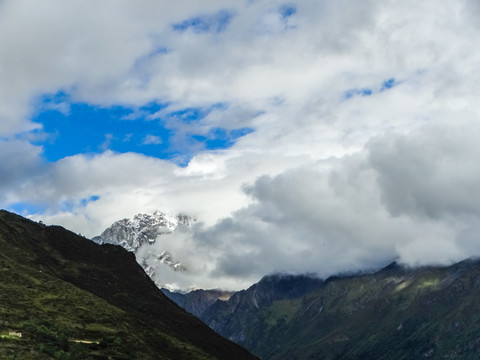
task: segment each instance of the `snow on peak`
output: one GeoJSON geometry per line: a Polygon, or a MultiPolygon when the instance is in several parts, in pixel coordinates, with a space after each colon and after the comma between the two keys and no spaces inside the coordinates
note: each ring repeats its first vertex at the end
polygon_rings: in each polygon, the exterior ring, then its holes
{"type": "Polygon", "coordinates": [[[139,247],[147,243],[152,244],[159,239],[159,237],[166,234],[170,234],[175,231],[188,231],[195,220],[188,216],[179,214],[177,215],[171,215],[157,210],[152,215],[146,214],[137,214],[131,219],[123,219],[116,222],[109,227],[100,235],[93,238],[92,240],[98,243],[107,243],[120,245],[129,251],[136,252],[139,247]]]}
{"type": "Polygon", "coordinates": [[[163,240],[182,232],[190,232],[192,225],[196,220],[186,215],[179,214],[175,215],[168,214],[161,211],[156,211],[152,214],[138,214],[130,219],[126,218],[116,222],[109,227],[100,235],[93,238],[92,240],[100,244],[108,243],[122,246],[127,250],[135,253],[138,262],[144,269],[149,276],[160,286],[165,285],[158,282],[158,271],[159,267],[166,270],[163,266],[167,266],[171,270],[175,272],[184,272],[188,268],[175,258],[169,250],[164,248],[164,244],[163,240]]]}

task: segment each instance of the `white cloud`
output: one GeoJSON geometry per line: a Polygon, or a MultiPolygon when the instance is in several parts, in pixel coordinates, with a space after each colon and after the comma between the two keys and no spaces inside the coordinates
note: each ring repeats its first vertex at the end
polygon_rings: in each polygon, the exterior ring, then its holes
{"type": "Polygon", "coordinates": [[[24,141],[14,140],[12,141],[0,140],[0,188],[1,194],[0,199],[0,203],[5,204],[13,204],[24,201],[19,192],[23,188],[28,187],[30,179],[38,176],[45,168],[40,160],[41,148],[32,145],[24,141]]]}
{"type": "MultiPolygon", "coordinates": [[[[274,270],[330,272],[366,268],[399,256],[407,263],[444,262],[479,253],[475,240],[479,212],[476,185],[480,171],[476,161],[478,134],[480,78],[477,68],[480,52],[474,40],[479,37],[478,4],[474,1],[397,1],[305,0],[295,2],[296,12],[285,22],[279,11],[284,1],[143,1],[139,3],[124,1],[58,1],[8,0],[0,3],[0,110],[0,129],[2,154],[2,207],[19,201],[49,204],[47,212],[38,216],[93,237],[115,220],[156,209],[189,213],[206,221],[193,240],[183,240],[205,258],[207,276],[231,285],[241,277],[244,282],[274,270]],[[255,131],[241,138],[231,149],[197,153],[186,167],[132,153],[118,154],[107,151],[97,156],[78,155],[48,164],[41,159],[41,147],[28,145],[26,132],[39,126],[28,122],[38,96],[63,90],[71,95],[71,100],[103,105],[141,106],[155,100],[169,105],[158,114],[176,134],[208,134],[209,128],[251,128],[255,131]],[[223,9],[234,15],[222,32],[175,31],[172,25],[195,17],[216,14],[223,9]],[[188,124],[166,114],[189,107],[208,108],[222,103],[201,121],[188,124]],[[371,96],[346,97],[347,90],[371,89],[371,96]],[[381,91],[384,81],[395,78],[395,87],[381,91]],[[84,202],[93,195],[100,196],[97,201],[84,202]],[[426,253],[434,245],[436,252],[426,253]]],[[[173,138],[173,147],[184,147],[180,136],[173,138]]],[[[153,144],[159,139],[145,138],[153,144]]]]}
{"type": "Polygon", "coordinates": [[[206,253],[214,252],[209,261],[216,265],[212,271],[213,281],[220,281],[224,278],[255,281],[261,275],[272,271],[315,272],[324,277],[340,272],[373,269],[394,260],[413,266],[431,264],[446,264],[479,254],[478,233],[480,222],[480,210],[476,187],[479,176],[480,166],[474,159],[480,149],[478,143],[478,117],[469,121],[460,121],[453,129],[449,122],[425,126],[409,135],[385,135],[375,139],[363,150],[354,155],[293,169],[273,177],[261,177],[244,191],[254,199],[252,203],[212,226],[197,229],[194,244],[206,253]],[[409,152],[412,156],[390,150],[398,148],[409,152]]]}
{"type": "Polygon", "coordinates": [[[142,144],[147,145],[152,144],[157,145],[162,143],[162,139],[160,137],[150,134],[149,134],[145,136],[143,141],[142,144]]]}
{"type": "Polygon", "coordinates": [[[478,152],[478,117],[456,121],[455,127],[446,121],[436,122],[423,126],[407,135],[391,133],[376,137],[361,150],[352,155],[317,161],[292,161],[287,171],[271,168],[255,169],[255,160],[259,166],[273,162],[274,158],[258,154],[249,157],[244,153],[222,160],[220,154],[205,154],[195,170],[195,162],[182,170],[169,163],[132,154],[120,156],[109,154],[86,161],[80,157],[63,160],[71,162],[70,178],[50,178],[43,186],[54,184],[61,189],[63,184],[72,191],[71,198],[84,189],[89,180],[72,182],[74,178],[82,178],[79,163],[90,168],[94,163],[104,170],[104,176],[91,180],[91,190],[85,190],[84,197],[95,189],[102,197],[83,208],[79,207],[77,216],[72,217],[70,213],[53,217],[48,221],[63,221],[85,234],[82,228],[95,225],[96,234],[105,226],[121,217],[158,208],[186,212],[201,219],[191,238],[185,234],[162,242],[163,246],[188,265],[193,275],[162,273],[162,279],[184,286],[214,287],[219,286],[234,288],[245,286],[272,271],[315,272],[324,277],[340,272],[373,269],[396,259],[409,265],[446,264],[480,253],[476,234],[480,228],[480,209],[475,187],[480,169],[475,157],[478,152]],[[125,177],[113,184],[115,178],[125,168],[132,174],[129,183],[125,177]],[[275,174],[260,176],[261,172],[275,174]],[[244,184],[242,193],[236,192],[244,184]]]}

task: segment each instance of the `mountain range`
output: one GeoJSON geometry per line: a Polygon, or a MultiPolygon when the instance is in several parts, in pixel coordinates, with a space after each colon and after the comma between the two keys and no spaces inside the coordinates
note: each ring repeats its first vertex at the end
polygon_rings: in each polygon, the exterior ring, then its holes
{"type": "Polygon", "coordinates": [[[136,261],[134,255],[118,246],[107,244],[100,245],[58,226],[46,226],[5,211],[0,212],[0,359],[36,360],[51,359],[89,360],[110,359],[256,359],[243,348],[220,336],[199,320],[186,312],[164,296],[136,261]]]}
{"type": "MultiPolygon", "coordinates": [[[[385,360],[390,359],[474,359],[480,358],[480,259],[468,259],[448,267],[425,267],[410,269],[394,263],[374,273],[332,277],[322,280],[307,276],[279,275],[267,276],[249,288],[232,294],[227,301],[218,300],[196,315],[220,334],[238,343],[265,360],[289,359],[293,360],[318,359],[326,360],[363,359],[385,360]]],[[[189,297],[187,293],[182,302],[176,301],[187,309],[189,297]]]]}

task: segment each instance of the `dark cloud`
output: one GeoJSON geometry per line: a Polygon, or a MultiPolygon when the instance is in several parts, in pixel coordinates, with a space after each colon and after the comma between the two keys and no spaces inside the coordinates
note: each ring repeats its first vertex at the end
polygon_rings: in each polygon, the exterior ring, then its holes
{"type": "Polygon", "coordinates": [[[34,146],[27,142],[21,141],[12,141],[0,140],[0,188],[5,196],[7,192],[12,192],[16,189],[21,189],[30,179],[38,174],[42,166],[41,153],[41,147],[34,146]]]}
{"type": "Polygon", "coordinates": [[[480,245],[476,242],[480,221],[480,203],[476,189],[480,175],[480,166],[476,160],[476,154],[480,153],[478,120],[458,121],[453,127],[448,123],[439,123],[424,127],[408,135],[384,135],[372,140],[362,152],[310,166],[293,169],[276,176],[261,177],[252,185],[245,188],[245,192],[253,198],[253,203],[210,228],[197,230],[196,237],[198,246],[216,248],[217,252],[215,275],[248,278],[275,271],[315,272],[324,277],[340,272],[373,269],[396,259],[411,265],[435,263],[445,264],[469,256],[480,255],[480,245]]]}
{"type": "Polygon", "coordinates": [[[407,136],[392,135],[371,141],[368,146],[370,164],[378,173],[378,182],[380,186],[383,200],[390,213],[394,216],[404,215],[418,217],[427,217],[433,219],[441,219],[451,216],[471,215],[480,216],[480,194],[478,190],[480,175],[480,164],[476,158],[480,151],[480,127],[477,120],[465,122],[460,119],[452,119],[450,122],[428,126],[407,136]]]}

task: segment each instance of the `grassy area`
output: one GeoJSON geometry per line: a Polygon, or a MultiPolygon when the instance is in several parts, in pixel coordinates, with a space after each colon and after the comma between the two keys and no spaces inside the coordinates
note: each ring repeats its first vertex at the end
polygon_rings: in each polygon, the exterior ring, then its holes
{"type": "Polygon", "coordinates": [[[11,340],[16,341],[21,340],[22,336],[21,335],[11,334],[13,332],[3,332],[5,333],[0,333],[0,338],[6,340],[11,340]]]}
{"type": "Polygon", "coordinates": [[[264,310],[261,314],[261,318],[265,320],[268,329],[271,329],[272,327],[282,323],[289,323],[295,315],[301,306],[299,298],[293,300],[284,300],[276,301],[270,306],[264,310]]]}

